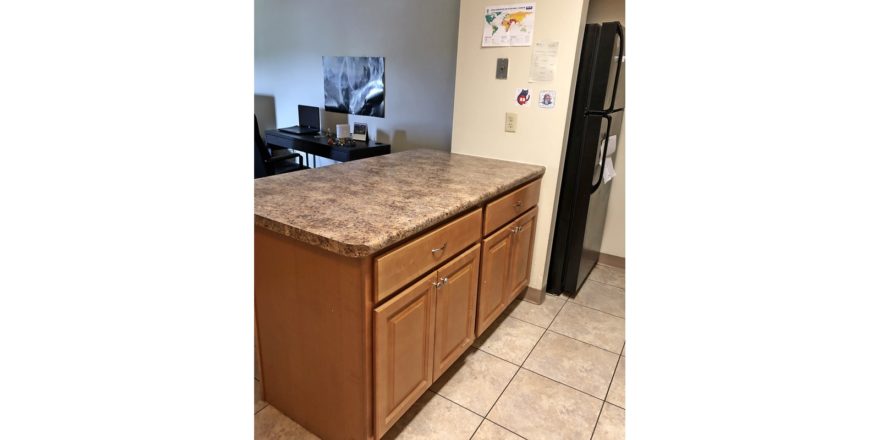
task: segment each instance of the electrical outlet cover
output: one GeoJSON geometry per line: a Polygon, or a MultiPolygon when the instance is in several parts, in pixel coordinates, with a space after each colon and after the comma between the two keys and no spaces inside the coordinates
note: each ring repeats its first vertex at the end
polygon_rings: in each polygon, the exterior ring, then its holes
{"type": "Polygon", "coordinates": [[[517,122],[517,114],[509,112],[505,114],[505,132],[516,132],[517,122]]]}

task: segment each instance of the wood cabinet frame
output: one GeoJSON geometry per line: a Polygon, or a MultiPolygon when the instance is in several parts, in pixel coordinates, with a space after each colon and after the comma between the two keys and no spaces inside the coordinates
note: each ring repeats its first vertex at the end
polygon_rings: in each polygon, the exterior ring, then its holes
{"type": "MultiPolygon", "coordinates": [[[[255,226],[254,271],[255,311],[264,400],[308,430],[324,439],[379,439],[425,390],[465,352],[481,329],[479,311],[486,272],[487,244],[498,244],[484,235],[483,205],[477,209],[479,221],[474,221],[469,212],[413,238],[401,247],[464,217],[479,230],[476,236],[455,233],[449,237],[467,236],[472,242],[458,255],[439,258],[435,268],[377,301],[376,255],[351,259],[255,226]],[[394,357],[381,358],[377,353],[387,353],[396,343],[398,352],[417,345],[422,353],[416,363],[398,363],[405,366],[418,365],[417,374],[403,377],[411,389],[391,390],[373,374],[385,374],[394,357]],[[394,332],[388,325],[423,329],[420,338],[388,340],[375,336],[394,332]],[[462,320],[442,318],[443,323],[437,324],[438,308],[449,307],[455,317],[460,317],[464,298],[468,298],[465,336],[462,340],[462,320]],[[428,283],[436,283],[447,277],[457,290],[454,295],[438,299],[437,288],[419,291],[428,283]],[[437,333],[453,342],[443,342],[444,349],[437,351],[437,333]],[[394,405],[377,408],[387,401],[394,405]]],[[[510,283],[501,289],[502,307],[493,309],[491,319],[484,319],[484,328],[500,315],[518,287],[510,283]]],[[[524,252],[516,253],[516,238],[507,236],[505,274],[495,276],[504,282],[511,262],[524,252]]],[[[499,200],[518,190],[532,198],[539,184],[538,178],[494,199],[499,200]]],[[[512,222],[526,230],[528,223],[516,223],[531,213],[534,222],[534,208],[512,222]]],[[[528,260],[530,265],[533,244],[529,243],[528,260]]],[[[531,243],[534,239],[534,226],[528,235],[531,243]]],[[[528,284],[527,272],[519,284],[528,284]]]]}

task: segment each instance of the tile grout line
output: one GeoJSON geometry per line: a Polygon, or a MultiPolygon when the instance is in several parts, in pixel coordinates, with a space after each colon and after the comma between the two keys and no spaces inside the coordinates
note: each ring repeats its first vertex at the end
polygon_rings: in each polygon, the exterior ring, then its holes
{"type": "MultiPolygon", "coordinates": [[[[594,425],[593,429],[590,436],[590,440],[592,440],[593,435],[594,435],[603,411],[606,401],[607,396],[610,389],[611,384],[613,383],[614,377],[615,375],[622,356],[620,353],[616,353],[618,357],[617,363],[616,363],[614,371],[611,376],[611,380],[609,382],[607,390],[606,388],[605,398],[599,400],[601,401],[600,407],[600,410],[597,415],[594,425]]],[[[562,309],[561,307],[560,310],[556,315],[549,325],[545,332],[546,334],[546,331],[551,331],[550,328],[557,318],[562,309]]],[[[560,335],[580,342],[584,342],[574,338],[572,338],[566,335],[560,335]]],[[[591,396],[590,394],[576,389],[574,390],[579,391],[587,395],[590,395],[591,397],[595,397],[596,396],[591,396]]],[[[566,295],[566,303],[571,302],[572,302],[570,297],[569,299],[566,295]]],[[[554,331],[553,333],[556,334],[560,334],[554,331]]],[[[587,344],[591,346],[593,346],[592,344],[586,343],[587,344]]],[[[576,305],[580,305],[581,304],[573,303],[576,305]]],[[[601,347],[596,347],[603,350],[601,347]]],[[[575,389],[574,388],[569,386],[569,388],[575,389]]],[[[599,312],[604,313],[606,312],[599,311],[599,312]]],[[[623,349],[623,347],[621,347],[621,352],[623,349]]],[[[608,350],[605,350],[606,351],[613,353],[608,350]]],[[[624,341],[624,348],[625,346],[625,340],[624,341]]],[[[563,309],[564,307],[566,305],[563,305],[563,309]]],[[[610,316],[614,316],[616,315],[612,315],[610,316]]],[[[626,318],[622,318],[620,319],[624,319],[626,318]]],[[[536,373],[534,374],[538,374],[540,373],[536,373]]],[[[542,337],[540,338],[543,338],[543,334],[542,337]]],[[[625,289],[624,292],[625,294],[625,289]]],[[[527,370],[530,371],[532,370],[527,370]]],[[[625,338],[625,334],[624,337],[625,338]]]]}
{"type": "Polygon", "coordinates": [[[255,416],[260,412],[262,411],[269,406],[268,401],[262,408],[254,413],[254,417],[255,416]]]}
{"type": "Polygon", "coordinates": [[[587,280],[613,287],[619,289],[624,290],[625,292],[625,287],[616,286],[616,285],[597,280],[598,279],[589,278],[588,276],[587,280]]]}
{"type": "MultiPolygon", "coordinates": [[[[533,326],[545,329],[547,328],[539,325],[532,323],[520,318],[507,314],[507,315],[503,312],[502,311],[502,315],[509,317],[516,320],[529,324],[533,326]]],[[[560,309],[561,311],[561,306],[560,309]]]]}
{"type": "MultiPolygon", "coordinates": [[[[560,336],[591,346],[599,349],[614,355],[620,356],[621,354],[590,343],[581,340],[548,328],[548,331],[560,336]]],[[[623,347],[620,349],[623,350],[623,347]]]]}
{"type": "MultiPolygon", "coordinates": [[[[542,333],[527,355],[523,360],[522,364],[518,365],[517,370],[497,398],[487,413],[486,420],[488,416],[497,404],[497,403],[506,391],[519,372],[523,369],[523,365],[528,359],[537,345],[538,345],[548,330],[550,325],[554,322],[556,318],[561,311],[563,307],[560,307],[554,315],[554,316],[547,328],[544,328],[542,333]]],[[[512,429],[498,423],[498,425],[519,436],[525,438],[527,437],[521,435],[512,429]]],[[[512,318],[517,319],[517,318],[510,316],[512,318]]]]}
{"type": "MultiPolygon", "coordinates": [[[[549,380],[563,386],[598,400],[605,400],[601,398],[593,395],[585,391],[575,388],[572,386],[559,381],[524,367],[525,370],[549,380]]],[[[613,373],[612,375],[612,381],[613,379],[613,373]]],[[[609,384],[610,387],[610,381],[609,384]]],[[[606,393],[607,396],[607,390],[606,393]]]]}
{"type": "Polygon", "coordinates": [[[604,408],[606,401],[602,400],[599,413],[598,412],[597,418],[590,436],[590,440],[592,440],[593,437],[598,426],[599,420],[601,418],[604,408]]]}
{"type": "MultiPolygon", "coordinates": [[[[598,266],[602,266],[608,268],[613,272],[619,271],[621,272],[625,283],[625,269],[622,269],[614,266],[610,266],[603,264],[597,263],[594,267],[598,266]]],[[[604,282],[593,279],[595,281],[600,282],[604,284],[613,285],[609,283],[604,283],[604,282]]],[[[592,279],[588,275],[588,279],[592,279]]],[[[591,268],[591,273],[589,274],[592,274],[592,270],[591,268]]],[[[615,286],[613,287],[617,287],[619,286],[615,286]]],[[[619,287],[622,288],[623,290],[623,287],[619,287]]]]}
{"type": "Polygon", "coordinates": [[[621,355],[619,355],[614,371],[612,375],[612,381],[610,382],[607,390],[606,391],[605,396],[602,401],[607,401],[607,397],[610,392],[610,390],[611,382],[613,382],[614,376],[616,373],[619,367],[621,360],[624,357],[621,355]]]}
{"type": "Polygon", "coordinates": [[[610,391],[611,384],[612,384],[618,368],[620,364],[621,360],[623,356],[619,355],[614,371],[612,374],[612,379],[609,383],[607,390],[606,388],[605,398],[602,399],[602,404],[593,429],[590,439],[594,436],[604,409],[605,403],[612,405],[614,405],[607,401],[607,397],[610,391]]]}
{"type": "MultiPolygon", "coordinates": [[[[596,396],[567,384],[547,376],[539,372],[532,370],[528,368],[523,366],[518,367],[521,369],[525,369],[525,370],[561,385],[584,394],[585,394],[598,400],[604,400],[600,397],[596,396]]],[[[491,353],[482,350],[476,349],[495,358],[516,366],[517,365],[506,359],[500,357],[491,353]]],[[[573,338],[550,331],[552,333],[571,339],[573,338]]],[[[621,356],[618,354],[614,353],[607,350],[602,349],[602,350],[614,355],[621,356]]],[[[583,343],[584,342],[574,339],[576,341],[583,343]]],[[[601,348],[593,346],[593,347],[601,349],[601,348]]],[[[591,344],[584,343],[584,344],[591,345],[591,344]]],[[[613,371],[612,373],[612,380],[613,378],[613,371]]],[[[517,372],[520,370],[518,368],[517,372]]],[[[514,376],[517,374],[515,372],[514,376]]]]}
{"type": "Polygon", "coordinates": [[[589,308],[596,311],[601,312],[608,315],[616,317],[621,319],[625,319],[625,317],[616,315],[613,314],[599,309],[582,304],[579,303],[574,301],[570,301],[573,303],[577,305],[579,305],[583,307],[589,308]]]}
{"type": "Polygon", "coordinates": [[[476,433],[484,423],[488,421],[488,422],[496,425],[497,426],[501,429],[510,433],[524,440],[527,440],[522,436],[501,425],[494,422],[485,418],[484,417],[477,429],[471,436],[468,440],[472,440],[476,433]]]}
{"type": "Polygon", "coordinates": [[[475,431],[470,435],[469,440],[472,440],[473,438],[479,430],[480,428],[486,420],[487,419],[483,418],[475,431]]]}
{"type": "Polygon", "coordinates": [[[483,419],[485,419],[485,416],[483,416],[468,408],[454,401],[453,400],[434,391],[429,388],[426,392],[430,392],[466,410],[482,418],[483,419]]]}
{"type": "Polygon", "coordinates": [[[621,317],[595,308],[588,306],[572,301],[566,301],[578,306],[587,308],[616,318],[622,319],[626,319],[625,317],[621,317]]]}
{"type": "MultiPolygon", "coordinates": [[[[511,306],[507,306],[510,308],[505,309],[499,317],[502,315],[509,316],[524,322],[544,328],[542,326],[511,315],[513,307],[513,303],[511,303],[511,306]]],[[[535,305],[537,307],[540,307],[540,305],[536,305],[535,304],[521,299],[517,299],[517,301],[522,302],[526,302],[529,304],[535,305]]],[[[560,299],[563,301],[563,307],[566,300],[560,295],[552,295],[560,299]]]]}
{"type": "MultiPolygon", "coordinates": [[[[542,334],[527,356],[522,365],[518,365],[507,359],[501,357],[482,349],[480,347],[471,345],[477,350],[496,358],[500,360],[519,367],[514,377],[521,367],[528,371],[552,381],[592,397],[600,400],[604,400],[604,398],[596,396],[549,377],[525,367],[524,364],[534,349],[547,332],[550,332],[557,335],[601,350],[618,357],[618,364],[622,354],[604,348],[558,332],[550,329],[549,325],[542,334]]],[[[514,319],[540,327],[537,325],[513,316],[508,315],[508,317],[514,319]]],[[[551,325],[561,311],[562,308],[559,309],[551,322],[551,325]]],[[[617,367],[617,362],[615,365],[615,372],[617,367]]],[[[613,379],[614,372],[612,372],[612,381],[613,379]]]]}

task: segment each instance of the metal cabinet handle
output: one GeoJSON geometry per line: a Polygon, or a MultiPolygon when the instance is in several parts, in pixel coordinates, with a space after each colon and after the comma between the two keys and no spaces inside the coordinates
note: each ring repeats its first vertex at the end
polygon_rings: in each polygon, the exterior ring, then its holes
{"type": "Polygon", "coordinates": [[[436,288],[440,288],[443,284],[442,282],[432,282],[431,284],[436,288]]]}
{"type": "Polygon", "coordinates": [[[440,279],[441,283],[444,285],[448,284],[449,280],[448,281],[448,277],[444,277],[440,279]]]}
{"type": "Polygon", "coordinates": [[[523,204],[522,200],[519,200],[515,202],[514,206],[518,208],[522,206],[523,204]]]}
{"type": "Polygon", "coordinates": [[[513,227],[511,230],[512,233],[515,234],[518,232],[518,228],[517,227],[513,227]]]}
{"type": "Polygon", "coordinates": [[[439,252],[441,252],[446,249],[447,243],[445,243],[440,247],[438,248],[434,248],[431,250],[432,254],[439,252]]]}

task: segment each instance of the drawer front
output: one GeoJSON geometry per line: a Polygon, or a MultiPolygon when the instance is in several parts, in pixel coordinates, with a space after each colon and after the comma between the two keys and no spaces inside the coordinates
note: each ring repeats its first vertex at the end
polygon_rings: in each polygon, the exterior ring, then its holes
{"type": "Polygon", "coordinates": [[[486,207],[486,212],[483,231],[484,235],[489,235],[503,225],[524,213],[537,204],[539,196],[540,186],[541,180],[539,179],[517,189],[506,195],[490,203],[486,207]]]}
{"type": "Polygon", "coordinates": [[[266,137],[266,143],[268,144],[277,146],[285,148],[294,148],[294,142],[289,138],[267,134],[266,137]]]}
{"type": "Polygon", "coordinates": [[[375,268],[376,272],[376,278],[375,301],[381,301],[408,283],[480,240],[481,210],[477,209],[465,215],[423,235],[376,258],[375,268]]]}

